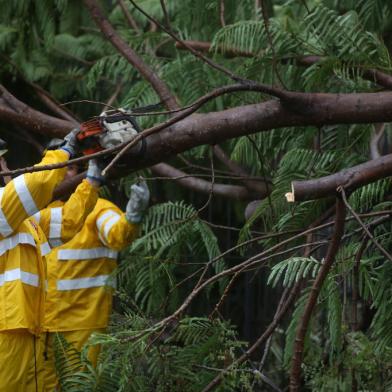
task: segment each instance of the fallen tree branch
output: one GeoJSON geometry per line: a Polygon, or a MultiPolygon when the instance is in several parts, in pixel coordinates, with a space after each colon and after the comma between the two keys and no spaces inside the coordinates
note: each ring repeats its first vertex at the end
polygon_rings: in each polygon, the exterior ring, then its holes
{"type": "MultiPolygon", "coordinates": [[[[143,134],[147,141],[147,150],[143,157],[129,161],[128,171],[141,169],[163,161],[194,147],[205,144],[218,144],[229,139],[254,133],[282,127],[347,123],[362,123],[387,122],[392,121],[392,92],[382,92],[378,93],[340,94],[330,94],[296,93],[303,105],[301,112],[293,112],[276,100],[267,101],[262,103],[237,107],[218,112],[212,112],[204,114],[194,114],[174,124],[163,123],[143,132],[159,131],[159,134],[151,135],[143,134]]],[[[8,106],[4,105],[0,96],[0,119],[14,121],[28,129],[48,135],[61,137],[72,128],[74,124],[44,114],[27,107],[25,111],[16,112],[8,106]],[[49,119],[44,126],[40,123],[42,117],[49,119]],[[4,113],[12,113],[11,117],[3,116],[4,113]]],[[[376,179],[381,175],[385,177],[391,173],[390,167],[392,156],[387,155],[379,159],[363,164],[373,166],[380,163],[380,167],[376,170],[377,174],[370,178],[363,178],[359,172],[354,177],[359,178],[358,187],[376,179]]],[[[303,198],[322,197],[333,194],[338,183],[332,175],[326,185],[313,192],[307,192],[307,186],[299,197],[295,196],[296,200],[303,198]]],[[[218,89],[199,99],[197,105],[211,97],[228,92],[257,90],[257,86],[233,85],[218,89]]],[[[115,152],[124,145],[120,145],[115,148],[94,155],[96,157],[115,152]]],[[[352,169],[346,169],[347,174],[356,168],[363,169],[360,165],[352,169]]],[[[80,158],[77,162],[92,158],[93,156],[86,158],[80,158]]],[[[295,190],[300,182],[294,182],[295,190]]],[[[347,184],[347,177],[343,183],[347,184]]],[[[0,173],[8,175],[11,173],[0,173]]],[[[52,166],[45,169],[56,167],[52,166]]]]}
{"type": "Polygon", "coordinates": [[[334,195],[339,187],[343,187],[349,193],[360,187],[383,178],[386,178],[392,175],[392,153],[364,163],[321,178],[303,181],[292,181],[292,192],[286,194],[287,201],[291,202],[317,199],[327,197],[334,195]]]}
{"type": "Polygon", "coordinates": [[[67,133],[74,127],[74,123],[68,120],[61,119],[45,114],[34,109],[19,100],[7,91],[4,86],[0,85],[0,120],[14,124],[26,129],[29,129],[37,133],[59,137],[67,133]]]}
{"type": "Polygon", "coordinates": [[[200,98],[189,107],[170,118],[164,122],[142,132],[129,141],[124,143],[119,146],[121,149],[106,168],[104,168],[102,174],[106,175],[118,160],[127,153],[128,150],[147,136],[151,135],[168,127],[189,116],[196,111],[207,102],[220,96],[231,92],[240,91],[251,91],[264,93],[264,85],[252,84],[240,84],[225,86],[216,89],[200,98]]]}

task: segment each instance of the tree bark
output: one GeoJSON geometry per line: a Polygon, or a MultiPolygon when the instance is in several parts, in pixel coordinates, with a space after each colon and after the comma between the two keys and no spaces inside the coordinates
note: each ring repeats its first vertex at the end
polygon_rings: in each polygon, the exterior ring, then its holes
{"type": "Polygon", "coordinates": [[[336,194],[338,187],[343,187],[349,193],[362,186],[378,180],[392,175],[392,153],[367,162],[321,178],[303,181],[292,181],[292,192],[286,195],[289,201],[299,201],[312,200],[332,196],[336,194]]]}

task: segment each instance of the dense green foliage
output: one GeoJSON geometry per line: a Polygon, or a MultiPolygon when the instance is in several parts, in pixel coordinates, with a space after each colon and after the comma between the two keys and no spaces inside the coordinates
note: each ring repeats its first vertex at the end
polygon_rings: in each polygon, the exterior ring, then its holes
{"type": "MultiPolygon", "coordinates": [[[[214,260],[207,276],[218,273],[308,227],[334,204],[331,199],[288,204],[284,197],[294,179],[316,178],[368,160],[373,125],[349,125],[279,129],[230,140],[223,146],[228,155],[255,176],[272,180],[272,191],[248,221],[243,220],[244,203],[219,199],[203,207],[208,197],[192,195],[170,182],[153,182],[157,204],[150,208],[139,239],[123,252],[117,276],[119,284],[110,335],[93,336],[92,344],[102,344],[103,350],[97,370],[89,364],[86,355],[75,352],[59,337],[58,348],[58,366],[64,391],[199,391],[222,369],[234,362],[250,344],[242,337],[241,318],[227,306],[212,314],[231,277],[211,285],[196,298],[181,319],[173,319],[163,331],[157,322],[177,309],[195,285],[206,262],[214,260]],[[217,259],[221,252],[261,234],[281,233],[238,248],[228,256],[217,259]],[[225,229],[210,225],[227,223],[240,228],[238,236],[225,242],[225,229]]],[[[289,90],[331,92],[367,92],[380,90],[379,86],[363,77],[366,70],[376,68],[391,73],[392,2],[384,0],[264,0],[268,10],[268,28],[254,0],[225,0],[225,27],[219,23],[219,0],[167,0],[168,14],[172,29],[183,39],[211,42],[209,56],[241,76],[269,84],[281,84],[289,90]],[[297,57],[319,55],[321,60],[308,67],[298,64],[297,57]]],[[[0,19],[1,79],[8,88],[22,90],[24,99],[42,109],[29,83],[39,84],[61,102],[81,100],[107,101],[120,84],[121,88],[112,105],[119,107],[138,107],[158,102],[159,98],[149,84],[104,38],[79,0],[2,1],[0,19]]],[[[336,261],[322,289],[306,341],[303,369],[306,388],[312,391],[351,391],[353,379],[358,382],[358,391],[392,391],[392,311],[392,265],[369,240],[360,260],[355,260],[364,237],[355,220],[350,220],[336,261]],[[356,276],[353,269],[358,265],[359,301],[354,304],[352,299],[356,276]],[[358,320],[354,319],[353,307],[358,307],[358,320]]],[[[276,386],[286,387],[296,329],[309,294],[308,286],[317,273],[324,256],[331,229],[323,228],[314,236],[311,256],[304,255],[305,237],[294,240],[255,271],[249,284],[265,285],[264,294],[271,298],[269,316],[273,315],[277,296],[302,279],[303,290],[272,338],[270,351],[263,372],[276,386]]],[[[102,1],[109,19],[123,38],[168,84],[183,106],[190,103],[213,88],[230,83],[227,77],[203,63],[185,50],[177,50],[166,34],[152,27],[146,19],[125,1],[139,29],[131,29],[117,1],[102,1]]],[[[231,367],[219,390],[274,390],[257,371],[264,350],[260,348],[249,361],[231,367]]],[[[349,201],[354,210],[361,213],[391,209],[389,180],[382,180],[359,189],[349,196],[349,201]]],[[[255,93],[234,93],[211,101],[200,110],[208,112],[261,101],[255,93]]],[[[210,176],[209,146],[201,146],[185,153],[184,157],[199,166],[187,168],[188,172],[199,173],[202,165],[210,176]]],[[[374,227],[374,236],[387,250],[391,248],[391,223],[386,220],[374,227]]],[[[81,118],[87,118],[101,109],[100,104],[72,103],[68,107],[81,118]]],[[[138,4],[165,24],[159,0],[139,0],[138,4]]],[[[241,311],[244,303],[243,282],[237,282],[239,289],[228,293],[241,311]]],[[[148,116],[140,119],[141,126],[146,127],[165,118],[148,116]]],[[[386,125],[383,143],[387,152],[392,136],[390,126],[386,125]]],[[[132,176],[115,185],[122,191],[132,176]]],[[[183,166],[182,161],[173,158],[172,165],[183,166]]],[[[217,173],[225,168],[216,163],[217,173]]],[[[239,183],[227,178],[226,183],[239,183]]],[[[263,333],[258,328],[255,337],[263,333]]]]}

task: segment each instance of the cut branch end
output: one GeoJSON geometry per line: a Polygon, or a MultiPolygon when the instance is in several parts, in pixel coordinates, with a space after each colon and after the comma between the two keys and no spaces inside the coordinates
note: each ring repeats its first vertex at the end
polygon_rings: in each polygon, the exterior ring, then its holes
{"type": "Polygon", "coordinates": [[[295,198],[294,187],[292,183],[292,191],[285,194],[285,195],[287,202],[291,203],[295,202],[295,198]]]}

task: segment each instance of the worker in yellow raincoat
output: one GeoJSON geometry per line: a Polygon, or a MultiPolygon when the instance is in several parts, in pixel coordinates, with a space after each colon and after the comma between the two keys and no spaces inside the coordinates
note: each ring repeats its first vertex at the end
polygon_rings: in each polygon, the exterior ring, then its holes
{"type": "MultiPolygon", "coordinates": [[[[112,306],[111,275],[117,264],[118,251],[129,245],[138,233],[140,223],[149,201],[149,191],[146,184],[142,182],[131,186],[131,195],[125,213],[112,203],[107,200],[99,198],[93,210],[88,216],[81,230],[68,242],[52,250],[48,258],[48,290],[45,308],[45,328],[48,332],[45,351],[44,378],[47,391],[53,391],[57,383],[54,361],[53,340],[56,333],[61,332],[70,344],[79,351],[93,332],[104,332],[108,324],[112,306]]],[[[96,347],[89,352],[89,358],[95,365],[99,351],[96,347]]]]}
{"type": "MultiPolygon", "coordinates": [[[[22,174],[11,181],[4,187],[0,189],[0,357],[1,361],[0,372],[0,392],[26,392],[26,379],[30,366],[34,365],[36,350],[36,338],[41,332],[43,317],[46,280],[46,267],[45,256],[50,250],[44,234],[34,219],[28,218],[47,205],[51,200],[54,188],[63,180],[66,168],[22,174]]],[[[77,146],[76,133],[74,130],[67,136],[65,145],[59,150],[47,152],[38,166],[58,163],[67,161],[75,152],[77,146]]]]}
{"type": "MultiPolygon", "coordinates": [[[[43,231],[52,249],[70,240],[82,227],[88,214],[93,210],[98,198],[98,189],[101,183],[94,178],[97,171],[100,172],[95,160],[90,159],[86,178],[78,186],[75,191],[66,202],[59,200],[53,202],[46,208],[33,215],[39,226],[43,231]]],[[[43,360],[44,356],[46,334],[42,334],[40,338],[40,343],[37,349],[37,356],[35,366],[30,368],[27,379],[27,383],[26,392],[35,392],[37,386],[39,391],[43,391],[47,390],[44,384],[43,360]]],[[[77,172],[77,165],[69,165],[67,169],[65,180],[72,178],[77,172]]]]}

